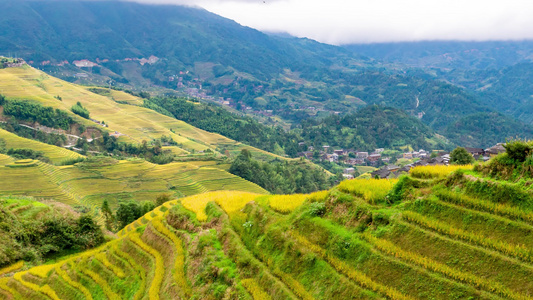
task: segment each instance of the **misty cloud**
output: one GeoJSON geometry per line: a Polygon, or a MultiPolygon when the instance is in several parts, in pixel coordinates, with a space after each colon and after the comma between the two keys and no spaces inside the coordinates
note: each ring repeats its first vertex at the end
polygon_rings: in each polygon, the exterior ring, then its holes
{"type": "MultiPolygon", "coordinates": [[[[195,6],[199,6],[211,4],[233,3],[237,3],[262,4],[266,4],[267,0],[119,0],[121,1],[125,1],[142,3],[151,4],[171,4],[180,5],[195,6]]],[[[284,1],[289,1],[287,0],[269,0],[268,2],[270,3],[284,1]]]]}
{"type": "Polygon", "coordinates": [[[196,0],[139,0],[135,2],[195,5],[259,30],[285,32],[301,37],[307,37],[331,44],[342,44],[360,42],[380,42],[430,40],[502,40],[533,39],[533,0],[508,0],[504,1],[484,0],[349,0],[196,0]]]}

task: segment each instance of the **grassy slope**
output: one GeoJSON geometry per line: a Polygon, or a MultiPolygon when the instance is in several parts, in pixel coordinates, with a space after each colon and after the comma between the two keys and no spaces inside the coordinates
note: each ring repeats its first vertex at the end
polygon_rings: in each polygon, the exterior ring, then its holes
{"type": "Polygon", "coordinates": [[[69,258],[54,265],[38,267],[0,279],[0,290],[6,295],[41,298],[56,293],[60,298],[74,299],[88,292],[94,299],[105,297],[165,299],[190,298],[214,299],[226,295],[232,298],[275,299],[371,299],[380,298],[403,299],[529,299],[533,292],[533,256],[531,252],[533,229],[533,207],[517,209],[512,199],[479,198],[466,182],[482,176],[474,172],[443,180],[452,169],[428,169],[414,174],[406,181],[411,188],[405,194],[401,204],[389,206],[372,201],[391,183],[383,181],[348,181],[328,192],[321,192],[310,195],[268,196],[238,192],[217,192],[165,203],[126,228],[119,239],[110,242],[99,249],[69,258]]]}
{"type": "Polygon", "coordinates": [[[82,158],[83,156],[77,153],[64,148],[58,147],[40,142],[20,137],[14,134],[0,128],[0,139],[4,139],[6,142],[6,148],[28,148],[36,151],[40,151],[44,152],[44,156],[50,159],[51,162],[55,164],[60,164],[63,162],[68,161],[73,159],[82,158]]]}
{"type": "MultiPolygon", "coordinates": [[[[228,149],[234,154],[245,148],[251,150],[256,157],[265,156],[271,158],[279,158],[279,156],[248,146],[216,134],[207,132],[192,126],[184,122],[160,114],[148,109],[133,105],[120,104],[112,100],[125,101],[135,104],[141,103],[140,99],[121,92],[112,91],[109,97],[90,92],[86,88],[57,79],[30,67],[26,66],[21,68],[9,68],[0,70],[0,93],[11,99],[26,99],[39,101],[44,105],[64,110],[70,112],[70,108],[78,101],[90,111],[91,118],[102,121],[109,125],[110,132],[117,131],[123,134],[121,140],[129,142],[141,143],[143,139],[149,141],[162,135],[171,136],[182,147],[176,149],[177,153],[186,154],[193,150],[198,151],[209,149],[215,151],[219,148],[228,149]],[[61,102],[53,97],[61,96],[61,102]]],[[[83,119],[71,113],[76,120],[89,126],[96,126],[93,122],[83,119]]]]}
{"type": "Polygon", "coordinates": [[[172,163],[167,165],[156,165],[142,160],[120,161],[110,159],[94,164],[81,164],[59,167],[39,162],[34,167],[16,168],[1,165],[11,163],[8,159],[0,155],[0,195],[24,195],[47,199],[53,199],[73,206],[82,205],[92,209],[93,213],[97,213],[103,199],[108,199],[111,206],[115,206],[119,200],[154,201],[157,196],[167,192],[176,196],[196,194],[211,191],[230,189],[262,193],[268,193],[257,185],[208,164],[213,162],[172,163]]]}

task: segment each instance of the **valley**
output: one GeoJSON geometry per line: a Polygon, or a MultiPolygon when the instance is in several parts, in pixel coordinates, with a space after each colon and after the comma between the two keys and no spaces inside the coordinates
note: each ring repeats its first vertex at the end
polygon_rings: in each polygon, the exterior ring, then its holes
{"type": "MultiPolygon", "coordinates": [[[[157,3],[147,0],[132,1],[0,0],[0,275],[0,300],[127,299],[139,300],[178,299],[533,299],[533,113],[531,109],[533,44],[532,40],[456,40],[401,38],[401,28],[389,27],[402,19],[416,21],[428,18],[402,18],[409,13],[399,10],[373,33],[371,27],[331,30],[321,15],[339,3],[325,3],[311,24],[338,41],[335,45],[276,31],[260,31],[206,9],[234,5],[251,16],[253,6],[262,10],[261,18],[287,5],[297,7],[296,1],[230,1],[157,3]],[[393,43],[366,43],[388,35],[393,43]]],[[[352,21],[378,17],[364,11],[365,3],[340,5],[354,10],[352,21]]],[[[429,20],[408,34],[418,35],[435,29],[429,20]]],[[[297,11],[303,16],[317,4],[311,1],[297,11]]],[[[521,18],[498,18],[503,31],[506,19],[520,23],[521,18]]],[[[289,21],[310,25],[291,13],[289,21]]],[[[281,25],[282,13],[268,25],[281,25]]],[[[390,3],[378,11],[386,16],[390,3]]]]}

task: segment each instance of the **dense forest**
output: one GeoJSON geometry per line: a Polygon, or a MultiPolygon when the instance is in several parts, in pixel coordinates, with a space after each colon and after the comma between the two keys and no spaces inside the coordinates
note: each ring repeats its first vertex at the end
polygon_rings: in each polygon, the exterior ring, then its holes
{"type": "Polygon", "coordinates": [[[76,122],[64,111],[50,107],[45,107],[38,103],[20,100],[2,100],[0,103],[4,108],[4,114],[7,115],[12,116],[20,120],[33,122],[37,122],[42,125],[49,127],[69,130],[71,125],[76,122]]]}
{"type": "Polygon", "coordinates": [[[416,149],[441,149],[450,147],[443,141],[437,139],[432,130],[415,118],[409,116],[401,110],[388,107],[383,107],[375,105],[371,105],[361,109],[355,113],[342,116],[331,116],[321,120],[316,120],[310,119],[302,122],[300,131],[302,136],[307,141],[316,148],[325,145],[337,146],[346,149],[350,149],[370,151],[376,148],[392,148],[409,145],[416,149]]]}
{"type": "Polygon", "coordinates": [[[0,198],[0,237],[2,241],[0,245],[0,267],[12,264],[20,260],[33,261],[39,263],[45,258],[49,258],[53,255],[64,255],[73,251],[80,251],[100,245],[104,242],[104,235],[99,225],[88,215],[75,216],[76,214],[64,208],[49,206],[33,200],[7,197],[0,198]],[[20,206],[19,210],[10,210],[15,206],[20,206]]]}
{"type": "Polygon", "coordinates": [[[409,145],[419,149],[437,149],[449,148],[444,141],[437,139],[433,131],[417,119],[398,109],[373,105],[361,109],[354,113],[342,116],[332,115],[323,119],[309,118],[297,124],[288,132],[278,127],[268,127],[251,118],[238,116],[222,108],[215,105],[188,101],[181,98],[152,98],[145,101],[145,106],[165,114],[171,114],[176,118],[207,131],[218,133],[239,141],[273,153],[284,154],[295,157],[297,152],[306,150],[311,144],[316,148],[326,145],[348,149],[357,149],[370,151],[376,148],[390,148],[409,145]],[[301,141],[307,146],[298,146],[301,141]]]}
{"type": "Polygon", "coordinates": [[[230,167],[229,172],[259,185],[272,193],[277,194],[309,193],[330,188],[338,178],[334,176],[330,176],[321,169],[310,165],[304,161],[298,161],[294,162],[284,161],[262,162],[254,159],[249,151],[243,149],[241,153],[237,156],[230,167]]]}
{"type": "Polygon", "coordinates": [[[509,139],[519,138],[524,139],[529,139],[533,138],[533,129],[529,126],[513,119],[510,117],[497,112],[492,112],[488,113],[478,113],[462,118],[457,121],[452,123],[444,130],[443,134],[455,142],[459,145],[474,145],[491,146],[505,141],[509,139]]]}
{"type": "Polygon", "coordinates": [[[292,157],[296,156],[300,139],[298,135],[285,131],[281,128],[266,126],[251,118],[238,116],[216,105],[188,101],[182,98],[152,98],[145,101],[145,106],[164,114],[170,114],[176,118],[204,130],[220,134],[230,138],[250,145],[273,153],[282,154],[286,154],[292,157]]]}

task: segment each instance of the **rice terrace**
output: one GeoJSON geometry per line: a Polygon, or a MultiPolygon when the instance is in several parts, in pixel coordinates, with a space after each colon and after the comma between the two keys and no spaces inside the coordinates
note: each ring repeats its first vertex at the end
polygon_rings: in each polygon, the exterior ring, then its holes
{"type": "MultiPolygon", "coordinates": [[[[8,298],[64,299],[139,298],[162,299],[218,297],[227,294],[233,297],[270,298],[390,298],[394,299],[439,298],[530,299],[532,287],[529,280],[533,258],[531,239],[533,214],[531,203],[520,203],[519,199],[530,192],[520,184],[486,178],[485,167],[464,167],[459,169],[450,167],[446,176],[442,168],[435,169],[436,177],[431,175],[430,167],[421,172],[414,168],[411,176],[402,177],[394,186],[389,186],[387,197],[368,198],[366,189],[383,191],[383,187],[375,185],[364,186],[365,179],[342,182],[344,186],[315,194],[287,196],[268,196],[246,192],[214,192],[167,202],[118,233],[120,237],[97,248],[54,263],[18,271],[24,264],[20,263],[6,270],[0,285],[3,295],[8,298]],[[478,192],[480,185],[496,194],[500,191],[509,195],[504,199],[480,198],[478,192]],[[209,280],[198,282],[199,275],[209,280]]],[[[2,205],[15,214],[21,210],[10,201],[2,205]]]]}
{"type": "Polygon", "coordinates": [[[403,4],[397,1],[316,1],[66,0],[0,0],[0,300],[247,300],[442,299],[533,300],[533,33],[533,7],[524,1],[487,1],[471,5],[458,1],[403,4]]]}
{"type": "MultiPolygon", "coordinates": [[[[74,229],[82,222],[119,230],[96,243],[93,235],[82,245],[73,244],[70,256],[47,259],[51,253],[65,251],[45,248],[37,242],[13,236],[7,231],[0,231],[11,242],[4,246],[0,274],[0,297],[7,299],[211,299],[228,298],[267,299],[343,299],[354,298],[427,299],[528,299],[532,298],[533,254],[533,205],[526,164],[510,158],[513,153],[503,153],[488,162],[474,165],[422,166],[412,168],[408,174],[394,179],[347,179],[331,189],[308,194],[272,195],[262,187],[228,172],[230,165],[211,153],[211,159],[182,160],[194,149],[215,149],[224,138],[202,132],[203,139],[189,140],[177,147],[175,161],[159,165],[137,157],[117,158],[79,153],[65,148],[22,137],[0,128],[0,138],[13,156],[0,153],[0,202],[3,222],[52,224],[61,216],[74,229]],[[121,228],[109,218],[118,218],[125,203],[156,203],[162,195],[168,198],[156,207],[152,204],[137,219],[121,228]],[[27,148],[37,159],[16,158],[18,148],[27,148]],[[85,221],[82,214],[91,216],[95,221],[85,221]]],[[[167,117],[146,118],[154,113],[131,104],[118,105],[103,96],[87,94],[82,88],[72,85],[70,91],[92,96],[94,101],[81,103],[98,117],[98,102],[132,113],[159,130],[178,129],[176,121],[160,122],[167,117]]],[[[126,141],[155,135],[155,131],[129,130],[117,117],[103,115],[112,130],[116,128],[127,133],[126,141]]],[[[42,88],[31,96],[46,104],[63,105],[49,98],[42,88]]],[[[37,72],[27,68],[16,71],[18,79],[21,71],[33,76],[37,72]]],[[[188,132],[201,132],[190,125],[178,124],[188,132]]],[[[186,139],[185,135],[164,131],[177,139],[186,139]]],[[[71,96],[63,94],[62,103],[71,96]]],[[[56,85],[68,85],[57,80],[56,85]]]]}

